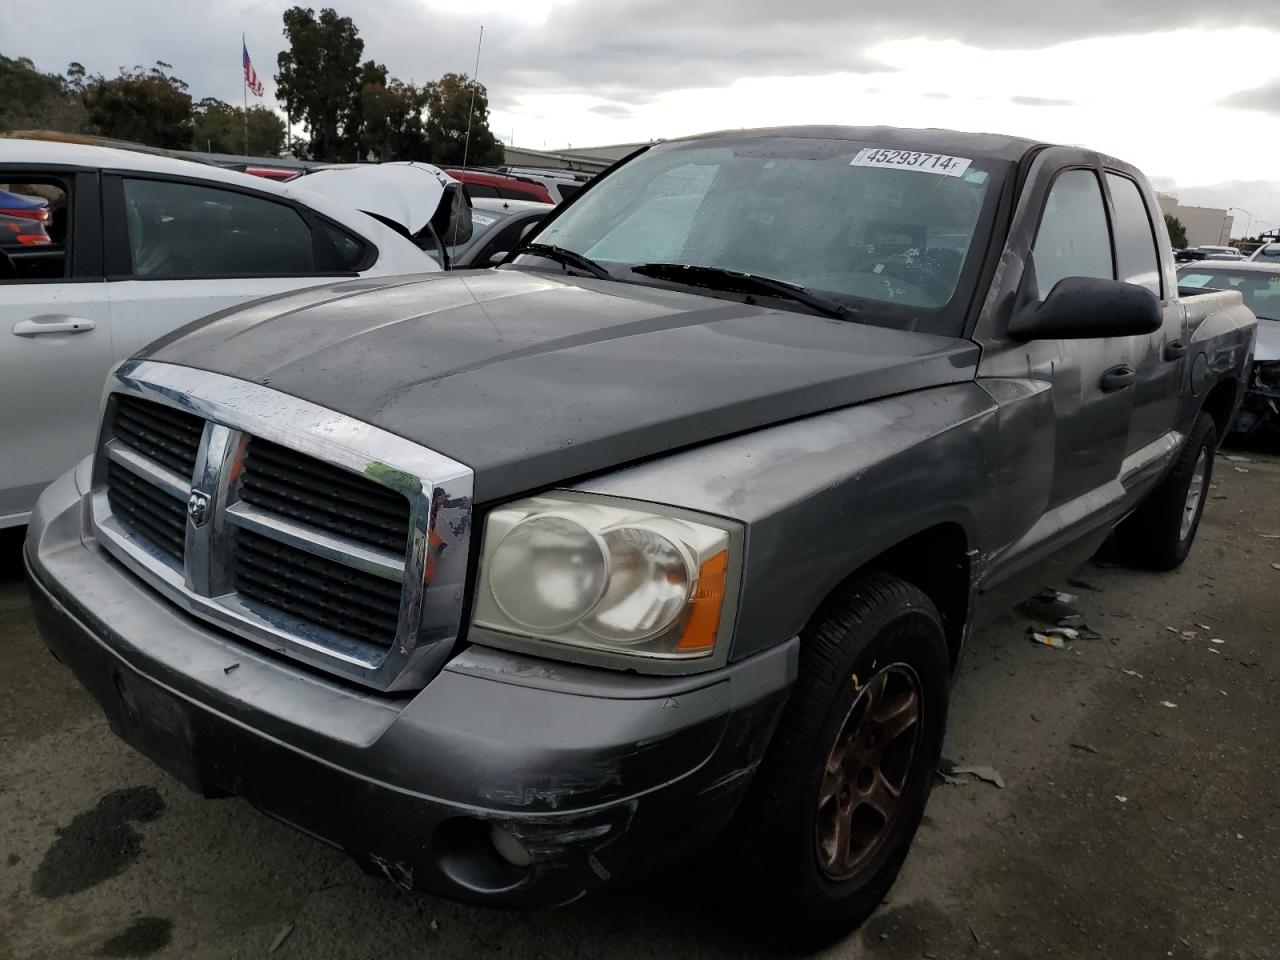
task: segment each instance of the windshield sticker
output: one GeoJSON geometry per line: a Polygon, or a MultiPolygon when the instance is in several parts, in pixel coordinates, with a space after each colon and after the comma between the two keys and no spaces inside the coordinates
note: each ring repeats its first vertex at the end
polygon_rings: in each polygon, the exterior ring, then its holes
{"type": "Polygon", "coordinates": [[[482,226],[487,226],[491,225],[497,221],[497,218],[484,215],[473,211],[471,218],[473,223],[482,226]]]}
{"type": "Polygon", "coordinates": [[[860,151],[851,162],[853,166],[900,169],[953,177],[962,177],[971,166],[971,159],[935,154],[895,149],[867,148],[860,151]]]}
{"type": "Polygon", "coordinates": [[[1206,287],[1212,279],[1210,275],[1204,274],[1183,274],[1178,276],[1178,285],[1183,287],[1194,288],[1199,288],[1206,287]]]}

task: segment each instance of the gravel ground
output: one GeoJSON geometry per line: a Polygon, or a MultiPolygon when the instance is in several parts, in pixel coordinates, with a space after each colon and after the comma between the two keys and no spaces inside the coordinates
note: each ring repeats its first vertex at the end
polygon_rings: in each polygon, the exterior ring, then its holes
{"type": "MultiPolygon", "coordinates": [[[[1221,460],[1199,543],[1183,570],[1158,577],[1094,562],[1057,587],[1080,596],[1074,607],[1102,637],[1055,650],[1028,642],[1023,631],[1045,608],[1023,607],[976,636],[958,677],[945,756],[957,763],[995,767],[1006,783],[939,784],[905,872],[889,899],[864,929],[823,956],[891,958],[1273,958],[1280,949],[1280,645],[1280,541],[1262,535],[1280,533],[1280,455],[1252,449],[1248,462],[1221,460]]],[[[707,898],[680,876],[602,895],[556,912],[517,914],[487,911],[408,894],[365,875],[342,855],[233,801],[205,801],[186,791],[113,737],[89,699],[43,648],[33,626],[18,563],[18,541],[0,538],[0,959],[88,957],[227,958],[498,957],[734,957],[762,955],[757,938],[703,906],[707,898]]]]}

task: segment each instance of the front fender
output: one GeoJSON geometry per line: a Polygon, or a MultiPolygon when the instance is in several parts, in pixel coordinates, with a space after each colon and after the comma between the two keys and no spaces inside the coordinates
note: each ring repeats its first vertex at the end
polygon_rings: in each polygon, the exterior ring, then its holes
{"type": "Polygon", "coordinates": [[[713,443],[584,481],[575,489],[679,506],[735,519],[746,525],[743,585],[731,659],[738,660],[796,635],[835,586],[876,556],[920,532],[948,522],[963,528],[969,548],[979,550],[995,478],[998,443],[997,403],[973,382],[929,389],[830,412],[713,443]]]}

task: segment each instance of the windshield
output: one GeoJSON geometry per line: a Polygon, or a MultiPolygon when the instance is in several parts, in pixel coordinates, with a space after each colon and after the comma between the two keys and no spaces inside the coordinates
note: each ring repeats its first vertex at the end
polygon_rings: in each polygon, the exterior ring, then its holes
{"type": "Polygon", "coordinates": [[[1255,270],[1251,271],[1210,268],[1197,266],[1179,271],[1178,282],[1180,287],[1210,290],[1235,290],[1241,292],[1245,304],[1260,318],[1280,321],[1280,271],[1274,273],[1255,270]]]}
{"type": "Polygon", "coordinates": [[[536,241],[588,256],[625,281],[652,282],[628,269],[644,264],[673,263],[729,270],[783,281],[849,304],[868,322],[959,336],[1006,166],[1001,162],[886,149],[877,144],[840,140],[759,137],[681,142],[655,147],[603,179],[537,236],[536,241]]]}

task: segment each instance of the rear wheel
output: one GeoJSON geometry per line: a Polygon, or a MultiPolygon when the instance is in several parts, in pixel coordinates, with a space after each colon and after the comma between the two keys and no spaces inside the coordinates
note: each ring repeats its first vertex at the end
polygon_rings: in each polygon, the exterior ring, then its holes
{"type": "Polygon", "coordinates": [[[1201,413],[1185,443],[1172,470],[1133,515],[1124,522],[1119,531],[1120,541],[1129,560],[1141,568],[1158,571],[1173,570],[1184,562],[1193,545],[1203,513],[1212,477],[1218,437],[1215,423],[1207,413],[1201,413]]]}
{"type": "Polygon", "coordinates": [[[949,661],[942,621],[929,598],[915,587],[889,575],[869,574],[850,584],[801,640],[799,677],[734,831],[742,863],[741,878],[745,900],[757,907],[756,916],[791,946],[809,948],[822,945],[860,925],[881,902],[896,877],[923,816],[941,748],[948,703],[949,661]]]}

